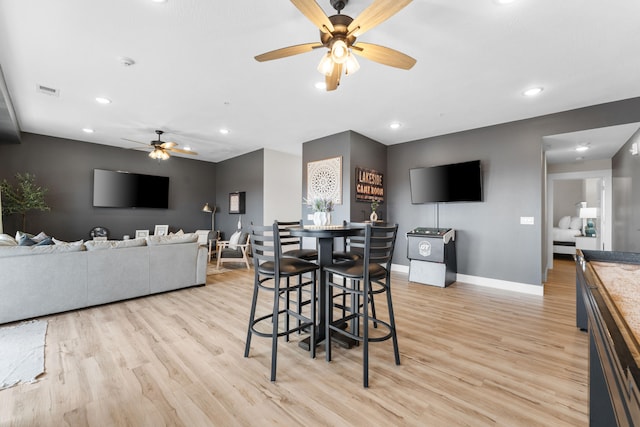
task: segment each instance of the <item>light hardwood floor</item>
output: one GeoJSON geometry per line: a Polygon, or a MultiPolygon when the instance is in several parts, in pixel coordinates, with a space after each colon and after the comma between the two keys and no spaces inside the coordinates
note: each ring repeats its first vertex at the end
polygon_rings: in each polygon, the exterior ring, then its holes
{"type": "Polygon", "coordinates": [[[297,345],[298,338],[279,345],[277,382],[269,382],[270,340],[254,337],[250,357],[243,358],[253,273],[241,269],[209,276],[207,286],[185,290],[48,317],[49,325],[46,343],[46,372],[38,382],[0,391],[0,426],[164,426],[227,426],[316,425],[515,426],[587,426],[587,335],[575,328],[575,275],[572,261],[555,261],[543,297],[527,295],[457,283],[445,289],[406,282],[406,275],[394,274],[393,288],[402,365],[394,365],[391,341],[371,344],[369,389],[362,389],[361,349],[334,349],[332,362],[326,363],[322,346],[315,361],[297,345]]]}

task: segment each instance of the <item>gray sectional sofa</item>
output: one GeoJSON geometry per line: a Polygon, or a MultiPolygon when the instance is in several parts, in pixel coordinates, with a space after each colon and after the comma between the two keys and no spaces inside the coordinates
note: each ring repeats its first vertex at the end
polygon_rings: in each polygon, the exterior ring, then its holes
{"type": "Polygon", "coordinates": [[[0,247],[0,323],[5,323],[163,292],[177,289],[206,284],[207,248],[198,244],[196,234],[186,234],[181,236],[152,236],[148,238],[123,241],[111,241],[24,247],[20,246],[0,247]]]}

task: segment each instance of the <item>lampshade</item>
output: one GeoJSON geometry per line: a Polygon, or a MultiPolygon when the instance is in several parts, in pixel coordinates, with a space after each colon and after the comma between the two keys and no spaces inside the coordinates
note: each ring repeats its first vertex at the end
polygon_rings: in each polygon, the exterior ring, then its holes
{"type": "Polygon", "coordinates": [[[333,70],[333,61],[329,52],[327,52],[323,57],[320,62],[317,68],[320,73],[326,76],[330,76],[333,70]]]}
{"type": "Polygon", "coordinates": [[[331,45],[331,56],[334,62],[339,64],[344,63],[347,59],[349,55],[349,51],[346,43],[342,40],[339,39],[334,41],[331,45]]]}
{"type": "Polygon", "coordinates": [[[346,70],[345,71],[345,75],[349,75],[353,74],[359,70],[360,66],[358,62],[353,54],[349,53],[345,66],[346,70]]]}
{"type": "Polygon", "coordinates": [[[207,202],[203,207],[202,210],[204,212],[211,213],[213,212],[211,208],[208,204],[207,202]]]}
{"type": "Polygon", "coordinates": [[[599,209],[591,207],[593,208],[580,208],[579,215],[580,218],[592,219],[598,217],[598,210],[599,209]]]}

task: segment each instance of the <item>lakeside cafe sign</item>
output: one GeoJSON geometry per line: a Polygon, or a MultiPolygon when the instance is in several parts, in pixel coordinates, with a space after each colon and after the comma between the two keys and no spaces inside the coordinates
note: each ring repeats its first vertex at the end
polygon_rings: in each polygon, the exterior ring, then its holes
{"type": "Polygon", "coordinates": [[[376,200],[381,202],[384,201],[383,174],[377,171],[370,169],[356,167],[356,200],[365,201],[372,201],[376,200]]]}

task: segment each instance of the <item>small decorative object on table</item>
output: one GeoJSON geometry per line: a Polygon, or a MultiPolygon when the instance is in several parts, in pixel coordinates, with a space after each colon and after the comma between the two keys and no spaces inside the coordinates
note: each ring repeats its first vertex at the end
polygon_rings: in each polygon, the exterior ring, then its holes
{"type": "Polygon", "coordinates": [[[371,208],[372,212],[370,216],[370,221],[372,222],[376,222],[378,218],[376,211],[379,205],[379,201],[375,200],[371,202],[371,208]]]}
{"type": "Polygon", "coordinates": [[[319,226],[327,226],[331,224],[331,212],[333,209],[333,200],[326,198],[316,198],[312,200],[305,199],[305,203],[314,211],[313,219],[314,225],[319,226]]]}

